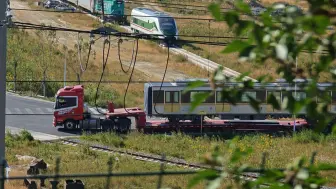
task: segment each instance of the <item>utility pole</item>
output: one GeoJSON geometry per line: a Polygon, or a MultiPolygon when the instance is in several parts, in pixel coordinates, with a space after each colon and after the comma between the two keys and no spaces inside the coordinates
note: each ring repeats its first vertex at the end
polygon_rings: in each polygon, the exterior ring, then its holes
{"type": "MultiPolygon", "coordinates": [[[[0,129],[0,157],[1,163],[0,161],[1,165],[5,159],[5,127],[6,121],[5,123],[6,94],[6,62],[7,40],[7,25],[6,27],[7,19],[7,1],[3,0],[1,0],[0,3],[0,46],[1,44],[0,51],[0,129]]],[[[5,175],[1,175],[3,171],[0,171],[0,176],[4,176],[5,175]]]]}

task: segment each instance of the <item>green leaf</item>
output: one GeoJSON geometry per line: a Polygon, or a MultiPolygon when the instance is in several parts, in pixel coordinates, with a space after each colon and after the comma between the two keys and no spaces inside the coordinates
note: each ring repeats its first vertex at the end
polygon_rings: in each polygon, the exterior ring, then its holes
{"type": "Polygon", "coordinates": [[[225,78],[223,71],[223,67],[221,64],[218,68],[218,69],[215,70],[214,76],[214,80],[217,81],[223,81],[225,78]]]}
{"type": "Polygon", "coordinates": [[[184,94],[189,91],[195,88],[200,87],[205,85],[205,82],[203,81],[198,80],[196,81],[195,81],[188,83],[186,88],[183,90],[183,94],[184,94]]]}
{"type": "Polygon", "coordinates": [[[222,178],[220,177],[217,178],[209,182],[206,188],[207,189],[216,189],[220,187],[222,178]]]}
{"type": "Polygon", "coordinates": [[[240,22],[239,18],[239,14],[235,11],[229,11],[231,12],[227,12],[224,14],[224,18],[227,23],[230,27],[234,27],[232,26],[240,22]]]}
{"type": "Polygon", "coordinates": [[[203,92],[199,92],[201,93],[198,93],[193,96],[194,100],[191,104],[190,112],[193,112],[197,106],[198,106],[207,99],[210,95],[210,93],[203,92]]]}
{"type": "Polygon", "coordinates": [[[317,170],[322,171],[322,170],[327,171],[332,171],[330,170],[336,171],[336,164],[330,164],[322,163],[317,166],[317,170]]]}
{"type": "Polygon", "coordinates": [[[213,17],[218,21],[223,20],[222,16],[221,11],[220,5],[216,3],[211,3],[208,7],[209,11],[211,12],[213,17]]]}
{"type": "Polygon", "coordinates": [[[308,170],[304,169],[301,169],[298,173],[296,177],[299,179],[304,180],[308,179],[309,178],[309,174],[308,170]]]}
{"type": "Polygon", "coordinates": [[[235,40],[229,44],[222,52],[222,53],[226,53],[239,52],[245,49],[250,46],[250,44],[246,42],[239,40],[235,40]]]}
{"type": "Polygon", "coordinates": [[[303,28],[306,30],[314,32],[321,35],[325,33],[327,28],[330,24],[330,18],[326,16],[322,15],[316,15],[318,16],[310,17],[306,17],[304,21],[303,19],[303,28]]]}
{"type": "Polygon", "coordinates": [[[277,110],[280,110],[281,108],[280,103],[279,102],[273,94],[271,94],[268,96],[267,103],[268,101],[270,105],[271,104],[273,107],[274,108],[277,110]]]}
{"type": "Polygon", "coordinates": [[[277,44],[275,48],[277,57],[278,58],[282,60],[286,60],[288,55],[288,50],[287,46],[286,46],[282,44],[277,44]]]}
{"type": "Polygon", "coordinates": [[[237,9],[241,12],[243,13],[250,14],[251,12],[250,8],[248,4],[243,2],[244,1],[236,1],[235,5],[236,9],[237,9]]]}
{"type": "Polygon", "coordinates": [[[235,80],[237,82],[241,82],[245,79],[244,78],[248,76],[251,72],[249,71],[250,72],[245,72],[239,75],[235,80]]]}
{"type": "Polygon", "coordinates": [[[188,188],[191,188],[204,180],[208,180],[217,178],[218,177],[218,173],[214,170],[203,170],[205,171],[198,172],[196,176],[191,179],[188,184],[188,188]]]}
{"type": "Polygon", "coordinates": [[[292,95],[290,95],[289,94],[288,99],[287,107],[290,113],[296,114],[302,109],[304,104],[303,105],[300,101],[296,101],[292,95]]]}
{"type": "Polygon", "coordinates": [[[257,113],[260,113],[260,108],[259,105],[260,107],[260,102],[259,102],[255,99],[252,97],[248,95],[247,97],[248,97],[250,104],[257,113]]]}

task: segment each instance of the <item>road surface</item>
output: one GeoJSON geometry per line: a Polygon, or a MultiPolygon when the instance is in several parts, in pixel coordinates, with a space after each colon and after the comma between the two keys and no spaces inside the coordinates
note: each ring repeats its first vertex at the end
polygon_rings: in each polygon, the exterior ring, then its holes
{"type": "MultiPolygon", "coordinates": [[[[56,128],[52,126],[53,118],[53,109],[54,103],[47,101],[30,97],[22,96],[12,93],[6,93],[6,129],[9,129],[12,133],[16,134],[25,129],[31,133],[34,137],[40,140],[47,140],[56,139],[59,137],[75,136],[80,134],[80,131],[75,131],[67,132],[62,128],[56,128]],[[37,113],[39,115],[33,115],[37,113]]],[[[94,115],[98,115],[100,113],[94,108],[89,106],[89,112],[94,115]]],[[[135,122],[134,118],[131,118],[132,124],[131,129],[135,129],[135,122]]],[[[105,109],[99,108],[100,112],[106,111],[105,109]]]]}
{"type": "Polygon", "coordinates": [[[58,136],[72,136],[76,134],[72,133],[69,133],[59,130],[52,125],[53,117],[52,115],[53,111],[53,103],[47,101],[26,97],[21,96],[11,93],[6,93],[6,127],[12,131],[20,129],[27,129],[25,130],[41,133],[58,136]],[[45,115],[32,115],[34,114],[47,114],[45,115]],[[7,115],[9,114],[16,114],[14,115],[7,115]],[[20,114],[22,115],[15,115],[20,114]]]}

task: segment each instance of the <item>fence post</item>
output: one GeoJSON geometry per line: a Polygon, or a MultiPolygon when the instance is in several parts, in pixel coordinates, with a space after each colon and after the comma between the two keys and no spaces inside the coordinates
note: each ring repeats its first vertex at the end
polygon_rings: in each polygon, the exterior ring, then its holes
{"type": "Polygon", "coordinates": [[[43,73],[43,97],[46,97],[46,69],[43,73]]]}
{"type": "Polygon", "coordinates": [[[165,154],[163,154],[162,157],[162,161],[160,167],[160,171],[159,178],[158,182],[157,189],[160,189],[161,188],[163,176],[164,170],[165,158],[166,160],[165,154]]]}
{"type": "Polygon", "coordinates": [[[5,188],[4,184],[5,186],[5,180],[7,179],[7,175],[9,174],[6,174],[7,168],[7,163],[5,159],[2,159],[0,165],[1,172],[0,175],[1,179],[0,180],[0,189],[4,189],[5,188]]]}
{"type": "Polygon", "coordinates": [[[266,158],[267,154],[268,153],[264,152],[262,154],[262,159],[260,169],[261,167],[261,172],[262,174],[265,170],[266,164],[266,158]]]}
{"type": "Polygon", "coordinates": [[[15,59],[14,64],[14,91],[16,94],[16,89],[17,81],[16,83],[17,79],[17,63],[15,59]]]}
{"type": "Polygon", "coordinates": [[[313,152],[311,157],[310,162],[311,166],[314,164],[316,155],[317,155],[317,152],[313,152]]]}
{"type": "Polygon", "coordinates": [[[29,82],[30,94],[30,96],[34,96],[32,94],[32,81],[33,73],[31,70],[31,77],[30,78],[31,82],[29,82]]]}
{"type": "Polygon", "coordinates": [[[57,186],[59,182],[58,179],[59,173],[59,169],[60,159],[59,156],[56,160],[55,175],[55,180],[51,181],[50,182],[52,186],[52,189],[57,189],[57,186]]]}
{"type": "Polygon", "coordinates": [[[108,175],[107,182],[105,188],[108,189],[110,188],[110,184],[111,180],[110,176],[112,173],[112,168],[113,164],[112,157],[110,157],[108,163],[108,171],[109,177],[108,175]]]}

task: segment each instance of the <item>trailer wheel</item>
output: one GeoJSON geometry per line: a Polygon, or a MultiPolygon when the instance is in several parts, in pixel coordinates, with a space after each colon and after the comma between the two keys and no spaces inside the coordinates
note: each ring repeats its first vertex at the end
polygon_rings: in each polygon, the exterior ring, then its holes
{"type": "Polygon", "coordinates": [[[72,120],[67,120],[64,124],[64,128],[67,130],[72,130],[76,128],[76,123],[72,120]]]}

